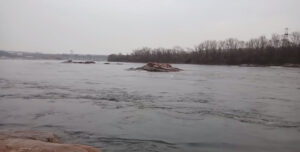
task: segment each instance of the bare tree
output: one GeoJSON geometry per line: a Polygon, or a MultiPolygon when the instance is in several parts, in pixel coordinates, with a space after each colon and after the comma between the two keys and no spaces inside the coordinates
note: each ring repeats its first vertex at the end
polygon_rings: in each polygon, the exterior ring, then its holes
{"type": "Polygon", "coordinates": [[[273,34],[269,40],[264,36],[252,39],[246,42],[238,40],[239,39],[230,38],[223,41],[208,40],[203,42],[196,46],[192,49],[184,49],[178,46],[170,49],[166,48],[155,48],[153,49],[145,47],[143,48],[134,50],[131,54],[126,55],[118,54],[119,55],[113,54],[108,57],[108,61],[119,61],[142,62],[155,62],[178,63],[208,64],[262,64],[266,65],[267,64],[278,65],[286,63],[295,63],[300,64],[300,32],[294,32],[290,35],[290,39],[288,41],[283,35],[273,34]]]}

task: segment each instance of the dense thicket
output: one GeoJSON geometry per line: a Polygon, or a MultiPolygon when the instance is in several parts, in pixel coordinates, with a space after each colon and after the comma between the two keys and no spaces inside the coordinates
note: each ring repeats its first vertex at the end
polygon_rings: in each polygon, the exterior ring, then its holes
{"type": "Polygon", "coordinates": [[[177,47],[169,49],[163,48],[157,48],[153,49],[149,48],[143,48],[135,50],[130,54],[125,55],[121,54],[113,54],[108,56],[108,61],[129,62],[153,62],[176,63],[206,64],[226,64],[230,65],[245,64],[276,65],[286,64],[284,63],[300,64],[300,32],[295,32],[290,34],[288,38],[274,33],[270,39],[268,39],[264,36],[254,39],[252,39],[246,42],[231,38],[221,41],[209,40],[201,43],[192,49],[184,49],[177,47]]]}

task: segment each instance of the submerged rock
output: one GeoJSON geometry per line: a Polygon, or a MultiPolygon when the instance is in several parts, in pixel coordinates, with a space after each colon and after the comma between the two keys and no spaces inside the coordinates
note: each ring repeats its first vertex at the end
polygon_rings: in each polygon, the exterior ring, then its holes
{"type": "Polygon", "coordinates": [[[144,70],[152,72],[177,72],[183,70],[178,68],[173,67],[169,64],[165,63],[156,63],[150,62],[145,65],[141,67],[135,68],[131,68],[128,70],[144,70]]]}
{"type": "Polygon", "coordinates": [[[55,134],[42,132],[32,131],[19,131],[15,132],[0,132],[0,152],[101,152],[99,149],[84,145],[74,144],[66,144],[62,143],[61,139],[57,136],[55,134]]]}

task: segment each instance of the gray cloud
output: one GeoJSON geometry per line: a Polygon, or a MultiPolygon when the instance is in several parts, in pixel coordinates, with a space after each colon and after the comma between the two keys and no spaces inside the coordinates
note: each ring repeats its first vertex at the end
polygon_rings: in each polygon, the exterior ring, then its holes
{"type": "Polygon", "coordinates": [[[145,46],[154,47],[171,47],[175,46],[192,47],[202,41],[209,39],[214,39],[218,40],[233,37],[246,40],[263,34],[267,36],[275,32],[283,32],[284,27],[289,27],[294,31],[300,31],[300,11],[298,8],[300,5],[300,0],[186,0],[0,0],[0,49],[30,51],[36,51],[48,53],[68,53],[68,50],[72,49],[77,53],[107,54],[120,52],[127,53],[133,49],[145,46]]]}

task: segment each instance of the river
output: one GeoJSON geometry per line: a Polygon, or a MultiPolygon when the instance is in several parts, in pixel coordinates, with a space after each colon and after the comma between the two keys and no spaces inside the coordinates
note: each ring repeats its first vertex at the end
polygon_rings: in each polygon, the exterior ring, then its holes
{"type": "Polygon", "coordinates": [[[143,64],[129,63],[117,63],[105,64],[101,62],[89,65],[79,64],[64,64],[59,61],[37,60],[0,60],[0,130],[38,130],[54,132],[70,143],[76,143],[85,144],[101,148],[105,152],[131,152],[135,151],[156,152],[193,152],[197,151],[214,152],[251,151],[290,152],[300,152],[300,68],[266,67],[214,66],[173,64],[185,71],[170,73],[154,73],[143,71],[127,71],[128,68],[141,66],[143,64]]]}

